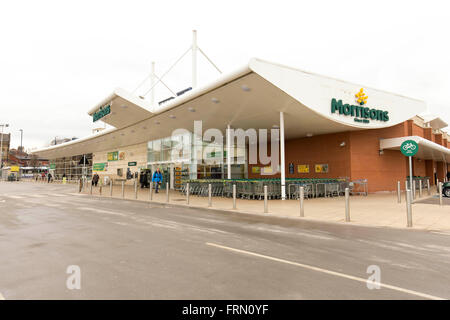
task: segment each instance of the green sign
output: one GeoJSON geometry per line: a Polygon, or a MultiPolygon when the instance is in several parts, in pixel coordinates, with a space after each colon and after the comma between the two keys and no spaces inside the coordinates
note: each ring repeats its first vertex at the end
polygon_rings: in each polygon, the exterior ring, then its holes
{"type": "Polygon", "coordinates": [[[111,110],[110,105],[108,105],[104,107],[100,107],[99,111],[95,112],[93,115],[93,122],[95,122],[100,119],[104,117],[109,114],[110,114],[111,110]]]}
{"type": "Polygon", "coordinates": [[[373,109],[366,107],[347,104],[343,104],[341,100],[336,100],[334,97],[331,101],[331,113],[338,113],[342,115],[355,117],[354,120],[355,122],[368,123],[372,120],[376,120],[386,122],[390,119],[389,118],[388,111],[373,109]]]}
{"type": "Polygon", "coordinates": [[[50,169],[55,169],[56,168],[56,164],[50,164],[50,169]]]}
{"type": "Polygon", "coordinates": [[[93,169],[91,170],[96,171],[106,171],[107,165],[107,163],[94,163],[93,165],[93,169]]]}
{"type": "Polygon", "coordinates": [[[400,149],[403,155],[408,156],[415,156],[418,151],[419,147],[417,143],[413,140],[406,140],[401,144],[400,149]]]}
{"type": "Polygon", "coordinates": [[[136,166],[137,164],[137,162],[128,162],[128,166],[136,166]]]}
{"type": "Polygon", "coordinates": [[[108,152],[107,155],[107,161],[117,161],[119,158],[119,152],[117,151],[113,152],[108,152]]]}

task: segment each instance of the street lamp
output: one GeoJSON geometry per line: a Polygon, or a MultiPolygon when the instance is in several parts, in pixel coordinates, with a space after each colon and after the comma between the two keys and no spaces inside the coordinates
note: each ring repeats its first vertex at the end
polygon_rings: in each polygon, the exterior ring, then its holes
{"type": "Polygon", "coordinates": [[[23,143],[22,145],[23,141],[23,129],[19,129],[19,130],[21,133],[21,137],[20,148],[20,152],[23,152],[23,143]]]}
{"type": "Polygon", "coordinates": [[[0,124],[1,129],[0,142],[0,168],[3,168],[3,133],[4,127],[9,127],[9,124],[0,124]]]}

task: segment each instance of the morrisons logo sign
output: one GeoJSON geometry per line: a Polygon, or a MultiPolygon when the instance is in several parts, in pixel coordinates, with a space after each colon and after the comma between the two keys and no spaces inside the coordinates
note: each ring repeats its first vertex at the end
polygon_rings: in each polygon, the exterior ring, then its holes
{"type": "Polygon", "coordinates": [[[373,109],[366,107],[360,106],[347,104],[343,104],[341,100],[336,100],[334,97],[331,101],[331,113],[338,113],[341,115],[354,117],[354,122],[368,123],[372,120],[387,122],[389,119],[388,111],[373,109]]]}
{"type": "Polygon", "coordinates": [[[95,112],[93,115],[93,122],[95,122],[100,119],[104,117],[109,114],[110,114],[111,110],[110,105],[106,105],[108,106],[100,107],[99,111],[95,112]]]}

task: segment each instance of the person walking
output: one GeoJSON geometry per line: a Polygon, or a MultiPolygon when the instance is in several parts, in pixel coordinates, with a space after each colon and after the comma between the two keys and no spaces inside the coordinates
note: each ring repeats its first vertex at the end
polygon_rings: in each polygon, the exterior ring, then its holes
{"type": "Polygon", "coordinates": [[[99,175],[96,173],[95,173],[92,179],[93,185],[96,187],[98,184],[99,179],[99,175]]]}
{"type": "Polygon", "coordinates": [[[48,183],[50,183],[52,178],[52,174],[50,173],[48,173],[48,183]]]}
{"type": "Polygon", "coordinates": [[[158,193],[159,187],[162,182],[162,175],[159,168],[157,168],[153,175],[152,180],[155,184],[155,193],[158,193]]]}

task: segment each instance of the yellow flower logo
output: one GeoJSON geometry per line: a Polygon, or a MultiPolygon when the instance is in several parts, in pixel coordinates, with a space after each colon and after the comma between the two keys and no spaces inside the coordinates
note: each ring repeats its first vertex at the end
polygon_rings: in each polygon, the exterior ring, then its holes
{"type": "Polygon", "coordinates": [[[355,97],[358,99],[356,101],[361,105],[362,105],[366,104],[368,97],[363,91],[363,88],[361,88],[359,92],[356,95],[355,93],[355,97]]]}

